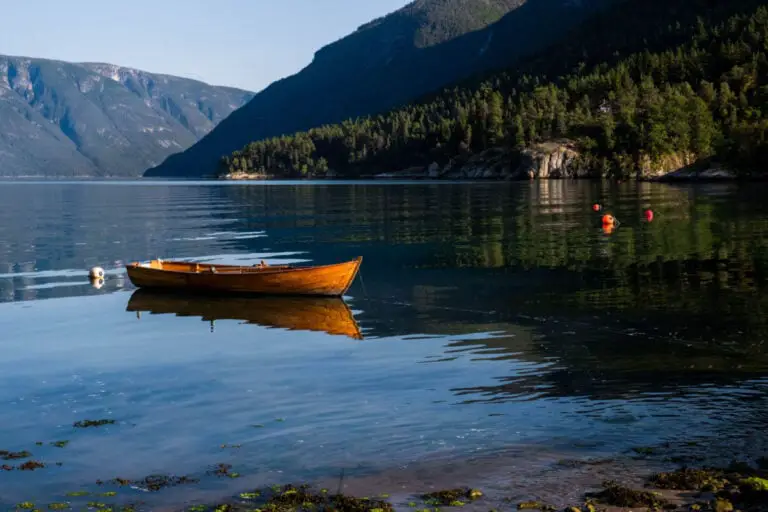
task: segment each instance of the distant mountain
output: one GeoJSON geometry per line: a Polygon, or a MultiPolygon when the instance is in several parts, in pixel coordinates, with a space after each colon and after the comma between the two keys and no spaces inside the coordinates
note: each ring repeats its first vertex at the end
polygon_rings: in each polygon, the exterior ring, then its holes
{"type": "Polygon", "coordinates": [[[186,149],[209,132],[224,118],[252,98],[252,93],[232,88],[212,86],[194,80],[150,73],[109,64],[91,63],[70,63],[50,60],[0,55],[0,176],[138,176],[149,166],[155,165],[171,154],[186,149]]]}
{"type": "Polygon", "coordinates": [[[352,34],[319,50],[310,65],[297,74],[274,83],[225,120],[209,134],[185,152],[172,156],[160,165],[147,171],[146,176],[201,176],[215,173],[219,158],[253,141],[297,131],[358,116],[381,112],[457,81],[485,71],[505,67],[563,37],[567,31],[603,8],[621,0],[418,0],[395,12],[362,26],[352,34]]]}

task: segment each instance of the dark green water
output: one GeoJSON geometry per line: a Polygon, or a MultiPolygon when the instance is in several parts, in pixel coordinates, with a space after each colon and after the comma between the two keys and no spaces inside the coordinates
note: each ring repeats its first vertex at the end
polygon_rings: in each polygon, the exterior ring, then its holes
{"type": "MultiPolygon", "coordinates": [[[[617,185],[552,181],[538,183],[438,184],[370,184],[34,183],[0,183],[0,411],[3,422],[0,450],[28,450],[48,467],[32,472],[0,471],[0,504],[60,502],[70,490],[96,490],[95,481],[118,477],[137,479],[156,473],[192,475],[200,484],[150,493],[123,487],[113,502],[145,499],[149,505],[221,498],[255,486],[301,480],[329,481],[343,469],[351,485],[398,486],[398,478],[427,485],[487,484],[509,495],[544,485],[536,478],[564,457],[626,457],[633,447],[670,443],[669,454],[686,455],[685,442],[696,439],[708,448],[697,455],[718,459],[765,454],[768,349],[765,344],[768,208],[764,186],[627,184],[617,185]],[[252,264],[259,261],[327,263],[364,256],[361,274],[345,298],[363,335],[362,341],[312,330],[275,328],[248,313],[259,307],[192,297],[176,303],[145,296],[139,319],[129,304],[135,291],[121,268],[125,262],[160,257],[252,264]],[[622,224],[606,234],[590,206],[600,201],[622,224]],[[231,463],[242,477],[220,480],[205,473],[217,463],[231,463]],[[104,286],[96,290],[87,280],[87,269],[96,264],[109,270],[104,286]],[[74,430],[73,421],[112,417],[117,424],[96,429],[74,430]],[[642,218],[646,207],[656,212],[652,223],[642,218]],[[47,444],[69,439],[65,449],[47,444]]],[[[552,493],[564,480],[550,477],[552,493]]]]}

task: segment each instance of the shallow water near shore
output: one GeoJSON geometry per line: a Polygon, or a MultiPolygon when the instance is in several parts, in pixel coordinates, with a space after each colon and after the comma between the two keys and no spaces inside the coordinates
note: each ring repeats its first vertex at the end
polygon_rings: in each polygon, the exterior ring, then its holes
{"type": "Polygon", "coordinates": [[[72,491],[117,492],[114,503],[140,499],[150,508],[218,500],[254,487],[304,481],[333,487],[342,477],[345,490],[358,493],[386,492],[406,503],[410,493],[465,484],[491,489],[499,496],[562,495],[577,489],[573,482],[595,472],[631,474],[628,463],[650,469],[682,460],[719,462],[766,455],[768,349],[765,345],[768,213],[763,186],[626,184],[549,181],[537,183],[281,183],[230,184],[175,182],[0,182],[0,411],[3,422],[0,450],[32,452],[29,459],[0,461],[14,467],[30,459],[47,465],[34,471],[0,471],[0,504],[60,502],[72,491]],[[334,325],[360,330],[362,340],[295,320],[313,318],[313,304],[274,304],[195,296],[172,297],[136,292],[124,274],[124,262],[160,257],[244,264],[294,262],[324,264],[360,256],[364,257],[361,273],[340,306],[333,305],[334,325]],[[149,493],[136,488],[96,485],[97,480],[140,479],[153,474],[188,475],[200,482],[149,493]],[[622,222],[613,232],[604,231],[590,206],[597,201],[622,222]],[[611,459],[606,469],[582,471],[561,462],[591,458],[611,459]],[[98,290],[88,282],[87,269],[96,264],[107,269],[107,279],[98,290]],[[237,479],[207,474],[219,463],[231,464],[237,479]],[[116,423],[78,430],[74,422],[112,418],[116,423]],[[646,207],[656,212],[651,224],[642,217],[646,207]]]}

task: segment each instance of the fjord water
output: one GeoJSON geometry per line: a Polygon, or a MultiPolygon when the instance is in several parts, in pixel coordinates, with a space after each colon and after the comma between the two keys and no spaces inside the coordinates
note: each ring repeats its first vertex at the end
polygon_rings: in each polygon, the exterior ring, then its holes
{"type": "MultiPolygon", "coordinates": [[[[532,183],[326,183],[232,184],[177,182],[0,182],[0,408],[2,431],[0,450],[27,451],[48,466],[36,471],[0,471],[0,504],[61,502],[73,490],[111,490],[95,481],[161,474],[190,475],[201,482],[152,493],[121,487],[115,499],[167,504],[221,499],[256,486],[301,481],[330,482],[343,471],[346,479],[395,485],[401,473],[415,491],[435,484],[494,486],[508,496],[544,491],[537,476],[557,469],[561,458],[620,457],[637,446],[665,446],[668,454],[725,459],[763,455],[768,367],[765,318],[768,214],[764,187],[721,184],[686,186],[545,181],[532,183]],[[136,293],[124,273],[124,262],[160,257],[243,264],[288,262],[329,263],[363,257],[361,274],[344,299],[363,339],[270,323],[263,305],[189,296],[178,299],[136,293]],[[614,231],[605,233],[590,206],[597,201],[622,222],[614,231]],[[108,269],[105,284],[97,290],[87,280],[87,269],[96,264],[108,269]],[[240,478],[218,478],[205,473],[219,463],[231,464],[240,478]],[[73,429],[76,420],[112,418],[116,424],[90,429],[73,429]],[[646,207],[655,210],[653,223],[642,219],[646,207]],[[49,443],[69,440],[63,449],[49,443]]],[[[312,318],[285,305],[277,316],[312,318]]]]}

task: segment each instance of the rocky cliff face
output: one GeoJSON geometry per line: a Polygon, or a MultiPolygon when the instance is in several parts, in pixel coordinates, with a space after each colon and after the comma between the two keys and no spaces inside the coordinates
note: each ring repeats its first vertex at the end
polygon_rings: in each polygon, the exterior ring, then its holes
{"type": "Polygon", "coordinates": [[[515,177],[532,179],[537,178],[573,178],[586,177],[590,174],[581,166],[579,160],[579,154],[574,143],[567,141],[542,143],[524,150],[521,155],[521,162],[515,172],[515,177]]]}
{"type": "MultiPolygon", "coordinates": [[[[379,174],[379,178],[416,178],[461,180],[466,179],[518,180],[531,179],[601,178],[600,173],[584,164],[575,142],[568,140],[547,141],[527,148],[519,153],[507,148],[493,148],[471,156],[461,161],[453,160],[443,167],[435,162],[426,167],[415,167],[396,172],[379,174]]],[[[641,158],[641,166],[635,178],[639,180],[664,180],[733,179],[737,177],[734,172],[699,160],[693,153],[673,153],[654,160],[647,157],[641,158]]]]}
{"type": "Polygon", "coordinates": [[[460,179],[509,179],[581,178],[590,176],[588,170],[581,166],[578,152],[573,142],[564,140],[543,143],[524,149],[519,155],[510,149],[494,148],[472,156],[462,163],[452,162],[441,170],[435,162],[426,172],[430,178],[460,179]]]}
{"type": "Polygon", "coordinates": [[[211,86],[194,80],[155,74],[109,64],[89,63],[82,64],[0,55],[0,176],[137,176],[148,166],[158,163],[169,155],[187,148],[213,129],[220,121],[251,98],[253,93],[230,88],[211,86]]]}

